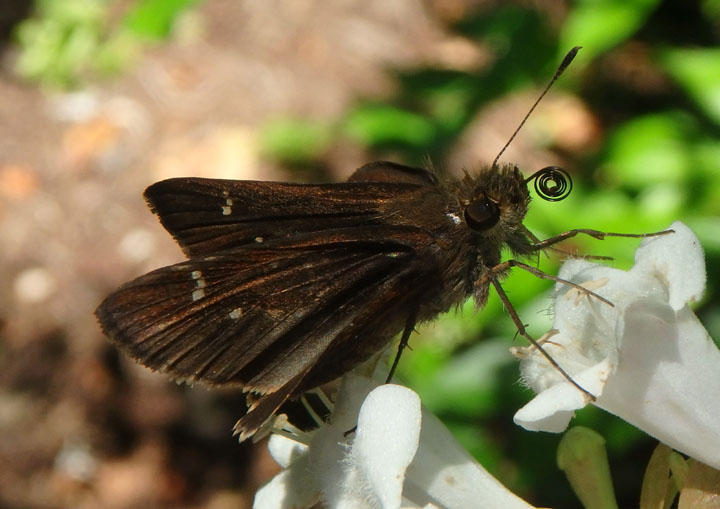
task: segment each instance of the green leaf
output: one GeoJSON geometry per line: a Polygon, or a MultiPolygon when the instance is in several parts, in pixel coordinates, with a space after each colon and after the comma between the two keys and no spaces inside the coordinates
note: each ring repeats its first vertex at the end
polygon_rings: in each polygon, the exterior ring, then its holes
{"type": "Polygon", "coordinates": [[[321,156],[332,140],[332,129],[330,125],[286,118],[272,121],[264,125],[260,132],[260,146],[262,152],[281,161],[298,162],[313,160],[321,156]]]}
{"type": "Polygon", "coordinates": [[[687,134],[691,128],[689,117],[672,112],[665,112],[636,118],[619,127],[611,136],[609,143],[609,152],[605,169],[606,175],[614,182],[633,188],[641,189],[651,187],[659,182],[672,183],[681,183],[690,172],[692,161],[687,144],[687,134]]]}
{"type": "Polygon", "coordinates": [[[166,38],[171,34],[175,20],[182,13],[189,7],[198,2],[198,0],[142,0],[135,5],[127,14],[124,21],[125,27],[138,36],[142,36],[152,40],[160,40],[166,38]]]}
{"type": "Polygon", "coordinates": [[[567,18],[561,34],[559,47],[564,49],[579,45],[583,47],[583,57],[589,60],[626,40],[642,26],[659,3],[659,0],[582,0],[575,3],[567,18]]]}
{"type": "Polygon", "coordinates": [[[720,49],[715,48],[707,49],[680,49],[674,48],[662,52],[660,59],[660,65],[682,86],[708,117],[720,125],[720,49]]]}
{"type": "Polygon", "coordinates": [[[435,133],[435,128],[429,120],[417,114],[397,107],[380,105],[368,105],[357,109],[348,116],[345,125],[345,130],[348,135],[368,145],[376,145],[396,143],[400,143],[417,146],[429,144],[435,133]]]}

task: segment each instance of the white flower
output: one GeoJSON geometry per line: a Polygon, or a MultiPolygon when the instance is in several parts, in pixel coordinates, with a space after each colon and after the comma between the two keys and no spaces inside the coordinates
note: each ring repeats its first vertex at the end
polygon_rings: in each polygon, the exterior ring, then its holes
{"type": "MultiPolygon", "coordinates": [[[[675,233],[645,239],[636,251],[634,268],[624,271],[579,260],[567,261],[558,276],[584,286],[613,302],[612,307],[565,285],[556,286],[554,330],[543,347],[579,384],[597,397],[595,405],[617,415],[668,445],[715,468],[720,468],[720,352],[688,305],[702,296],[706,279],[703,253],[697,237],[683,223],[677,222],[670,227],[675,233]]],[[[535,350],[527,349],[521,367],[525,381],[539,394],[515,414],[515,422],[528,429],[558,432],[565,429],[575,410],[586,405],[584,395],[563,378],[535,350]]]]}
{"type": "Polygon", "coordinates": [[[256,493],[254,505],[256,509],[308,508],[321,501],[328,507],[336,509],[384,508],[460,508],[477,507],[511,509],[533,507],[510,492],[480,466],[456,441],[440,421],[421,407],[419,397],[412,390],[396,385],[379,385],[368,378],[351,373],[344,377],[330,423],[312,433],[308,446],[278,434],[271,436],[269,447],[272,455],[285,469],[256,493]],[[346,435],[357,424],[356,433],[346,435]]]}

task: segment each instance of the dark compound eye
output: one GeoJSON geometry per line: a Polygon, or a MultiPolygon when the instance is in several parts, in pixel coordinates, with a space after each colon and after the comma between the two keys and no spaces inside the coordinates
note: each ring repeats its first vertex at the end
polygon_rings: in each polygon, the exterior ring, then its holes
{"type": "Polygon", "coordinates": [[[466,222],[470,228],[476,231],[484,231],[489,229],[497,223],[500,215],[499,210],[496,204],[487,198],[483,197],[469,204],[465,210],[464,214],[466,222]]]}

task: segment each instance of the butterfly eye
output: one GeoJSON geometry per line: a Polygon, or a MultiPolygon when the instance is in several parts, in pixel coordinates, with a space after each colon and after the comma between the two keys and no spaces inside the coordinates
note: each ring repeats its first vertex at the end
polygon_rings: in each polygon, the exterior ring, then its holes
{"type": "Polygon", "coordinates": [[[499,219],[499,210],[496,204],[487,198],[483,197],[469,204],[465,210],[464,214],[466,222],[470,228],[476,231],[484,231],[489,229],[495,225],[499,219]]]}

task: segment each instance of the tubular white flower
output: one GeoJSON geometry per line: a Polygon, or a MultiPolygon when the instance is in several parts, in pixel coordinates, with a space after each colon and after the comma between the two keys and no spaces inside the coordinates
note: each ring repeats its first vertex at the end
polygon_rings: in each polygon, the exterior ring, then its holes
{"type": "MultiPolygon", "coordinates": [[[[580,260],[567,261],[560,270],[559,277],[587,287],[612,302],[614,308],[562,285],[556,286],[554,333],[543,347],[580,385],[598,397],[595,405],[622,418],[668,445],[715,468],[720,467],[720,352],[688,305],[702,296],[706,280],[703,252],[697,238],[687,226],[677,221],[670,227],[675,233],[643,240],[635,255],[635,265],[628,272],[580,260]]],[[[586,404],[582,394],[564,379],[534,350],[526,349],[521,368],[524,380],[538,395],[515,414],[515,422],[529,430],[560,432],[566,428],[573,412],[586,404]]]]}
{"type": "Polygon", "coordinates": [[[396,385],[379,385],[370,379],[352,373],[344,377],[330,423],[314,431],[308,447],[281,435],[272,435],[269,446],[272,454],[284,470],[258,492],[254,504],[255,509],[276,508],[306,509],[321,500],[332,509],[396,508],[457,508],[478,507],[512,509],[528,509],[533,507],[509,491],[478,464],[460,445],[439,420],[421,407],[419,397],[412,390],[396,385]],[[356,434],[344,435],[357,424],[356,434]]]}

